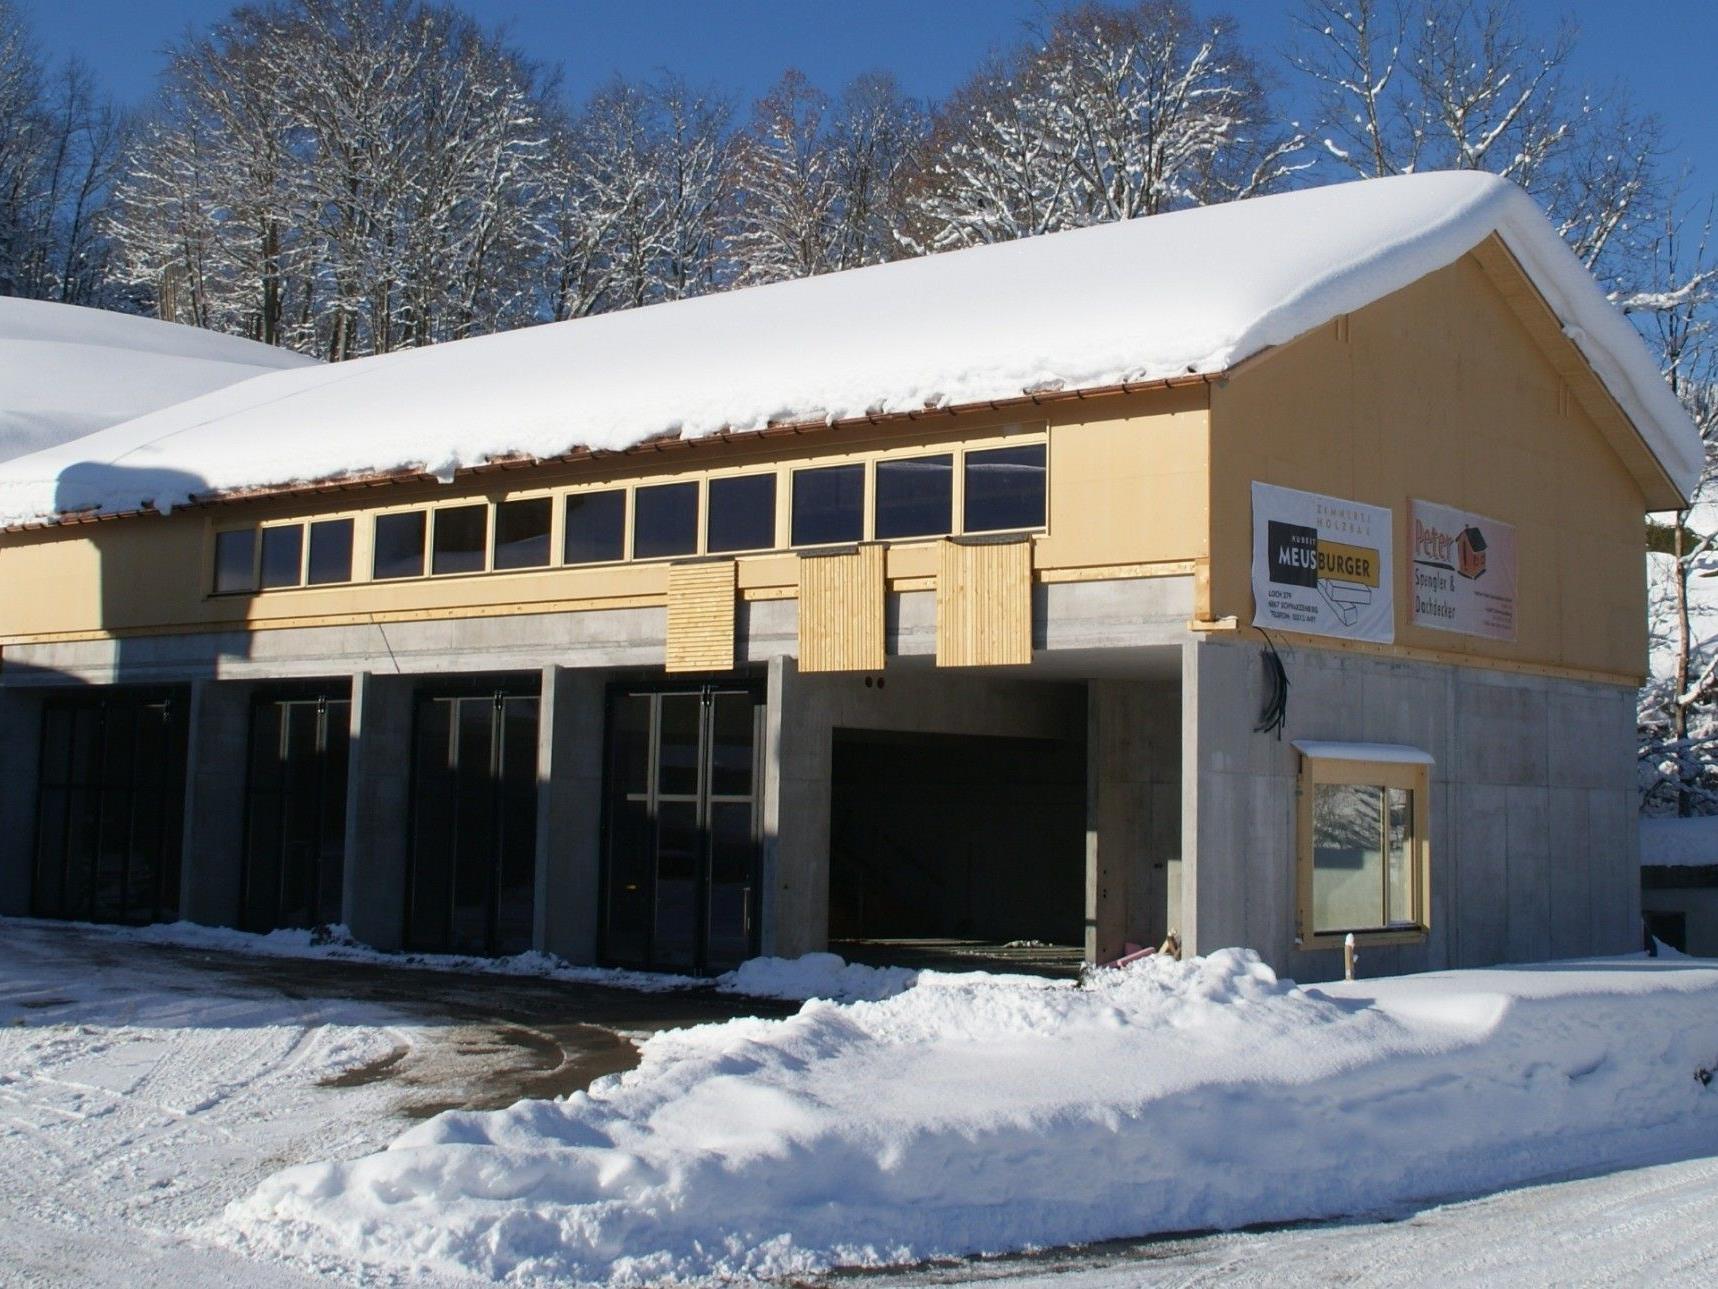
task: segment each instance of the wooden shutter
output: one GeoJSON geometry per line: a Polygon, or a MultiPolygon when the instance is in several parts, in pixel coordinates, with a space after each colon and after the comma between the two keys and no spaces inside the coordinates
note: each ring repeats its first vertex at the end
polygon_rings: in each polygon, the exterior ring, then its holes
{"type": "Polygon", "coordinates": [[[732,560],[716,560],[670,566],[668,573],[666,671],[673,673],[733,670],[735,663],[736,597],[736,566],[732,560]]]}
{"type": "Polygon", "coordinates": [[[875,544],[832,554],[803,553],[798,559],[799,585],[798,611],[799,667],[801,672],[880,671],[884,666],[885,547],[875,544]]]}
{"type": "Polygon", "coordinates": [[[1031,541],[1025,537],[1006,541],[943,541],[940,545],[940,563],[937,587],[937,665],[942,666],[1024,665],[1031,661],[1032,642],[1031,573],[1031,541]]]}

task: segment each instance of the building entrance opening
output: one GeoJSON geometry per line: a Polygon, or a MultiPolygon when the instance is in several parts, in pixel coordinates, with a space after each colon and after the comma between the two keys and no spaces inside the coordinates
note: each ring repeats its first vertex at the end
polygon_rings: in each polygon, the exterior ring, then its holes
{"type": "Polygon", "coordinates": [[[141,694],[112,689],[100,697],[80,696],[49,700],[44,706],[32,906],[37,917],[136,924],[175,920],[179,908],[186,755],[186,698],[180,694],[141,694]]]}
{"type": "Polygon", "coordinates": [[[757,952],[760,842],[758,801],[763,694],[754,686],[724,684],[666,691],[621,686],[610,691],[604,872],[603,955],[617,965],[704,972],[729,970],[757,952]]]}
{"type": "Polygon", "coordinates": [[[279,928],[308,928],[341,921],[350,711],[348,698],[316,694],[281,698],[260,697],[252,707],[246,801],[245,843],[240,922],[244,930],[263,933],[279,928]]]}
{"type": "Polygon", "coordinates": [[[507,956],[528,950],[532,945],[535,893],[539,696],[535,685],[474,685],[460,692],[419,692],[414,713],[413,791],[405,943],[411,950],[507,956]]]}
{"type": "Polygon", "coordinates": [[[964,967],[1007,965],[1020,969],[1074,971],[1082,958],[1084,897],[1085,751],[1077,741],[923,734],[838,729],[834,732],[830,855],[829,936],[833,951],[860,961],[964,967]]]}

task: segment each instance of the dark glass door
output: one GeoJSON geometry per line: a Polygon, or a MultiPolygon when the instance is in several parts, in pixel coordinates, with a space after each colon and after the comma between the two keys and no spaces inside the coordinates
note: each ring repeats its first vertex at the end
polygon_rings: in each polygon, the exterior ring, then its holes
{"type": "Polygon", "coordinates": [[[406,937],[407,947],[425,951],[504,956],[529,950],[533,934],[537,797],[538,694],[499,689],[477,694],[420,695],[416,707],[411,850],[406,937]]]}
{"type": "Polygon", "coordinates": [[[611,691],[609,716],[608,805],[605,845],[604,955],[614,963],[672,970],[717,971],[733,967],[756,952],[759,828],[757,807],[759,732],[763,710],[758,691],[752,687],[713,685],[674,691],[622,688],[611,691]]]}
{"type": "Polygon", "coordinates": [[[339,922],[341,916],[350,708],[348,699],[317,696],[256,702],[252,710],[246,809],[245,854],[241,922],[244,929],[263,933],[281,927],[306,928],[339,922]]]}
{"type": "Polygon", "coordinates": [[[38,917],[137,924],[174,920],[178,915],[186,749],[183,698],[116,694],[51,701],[44,704],[32,904],[38,917]]]}

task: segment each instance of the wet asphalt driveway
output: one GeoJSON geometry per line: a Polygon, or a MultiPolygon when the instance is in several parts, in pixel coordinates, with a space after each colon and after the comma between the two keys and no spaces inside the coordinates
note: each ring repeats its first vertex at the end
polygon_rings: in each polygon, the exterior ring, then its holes
{"type": "MultiPolygon", "coordinates": [[[[339,1000],[382,1005],[431,1029],[435,1042],[397,1049],[329,1080],[329,1086],[348,1087],[387,1082],[401,1093],[395,1112],[419,1119],[450,1109],[498,1109],[523,1099],[560,1097],[586,1088],[595,1078],[632,1069],[639,1061],[636,1042],[657,1031],[744,1016],[786,1016],[798,1011],[798,1004],[719,993],[712,987],[646,991],[538,977],[428,969],[412,965],[315,958],[279,958],[179,946],[126,943],[122,951],[135,962],[139,956],[158,955],[164,964],[206,975],[212,993],[230,989],[271,991],[296,1000],[339,1000]]],[[[83,946],[100,953],[99,942],[83,946]]]]}

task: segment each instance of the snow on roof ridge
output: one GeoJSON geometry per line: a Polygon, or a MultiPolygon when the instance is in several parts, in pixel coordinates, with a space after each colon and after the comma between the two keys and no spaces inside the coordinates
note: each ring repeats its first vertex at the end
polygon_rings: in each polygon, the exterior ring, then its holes
{"type": "Polygon", "coordinates": [[[667,435],[691,438],[789,423],[838,422],[1016,400],[1035,390],[1082,390],[1219,373],[1453,263],[1495,233],[1504,241],[1679,489],[1692,487],[1702,462],[1698,436],[1640,339],[1524,192],[1500,178],[1472,171],[1428,173],[1320,187],[712,295],[337,364],[268,373],[0,467],[0,524],[24,524],[74,512],[124,513],[146,499],[163,509],[203,496],[283,488],[322,480],[415,472],[444,477],[497,458],[624,450],[667,435]]]}

